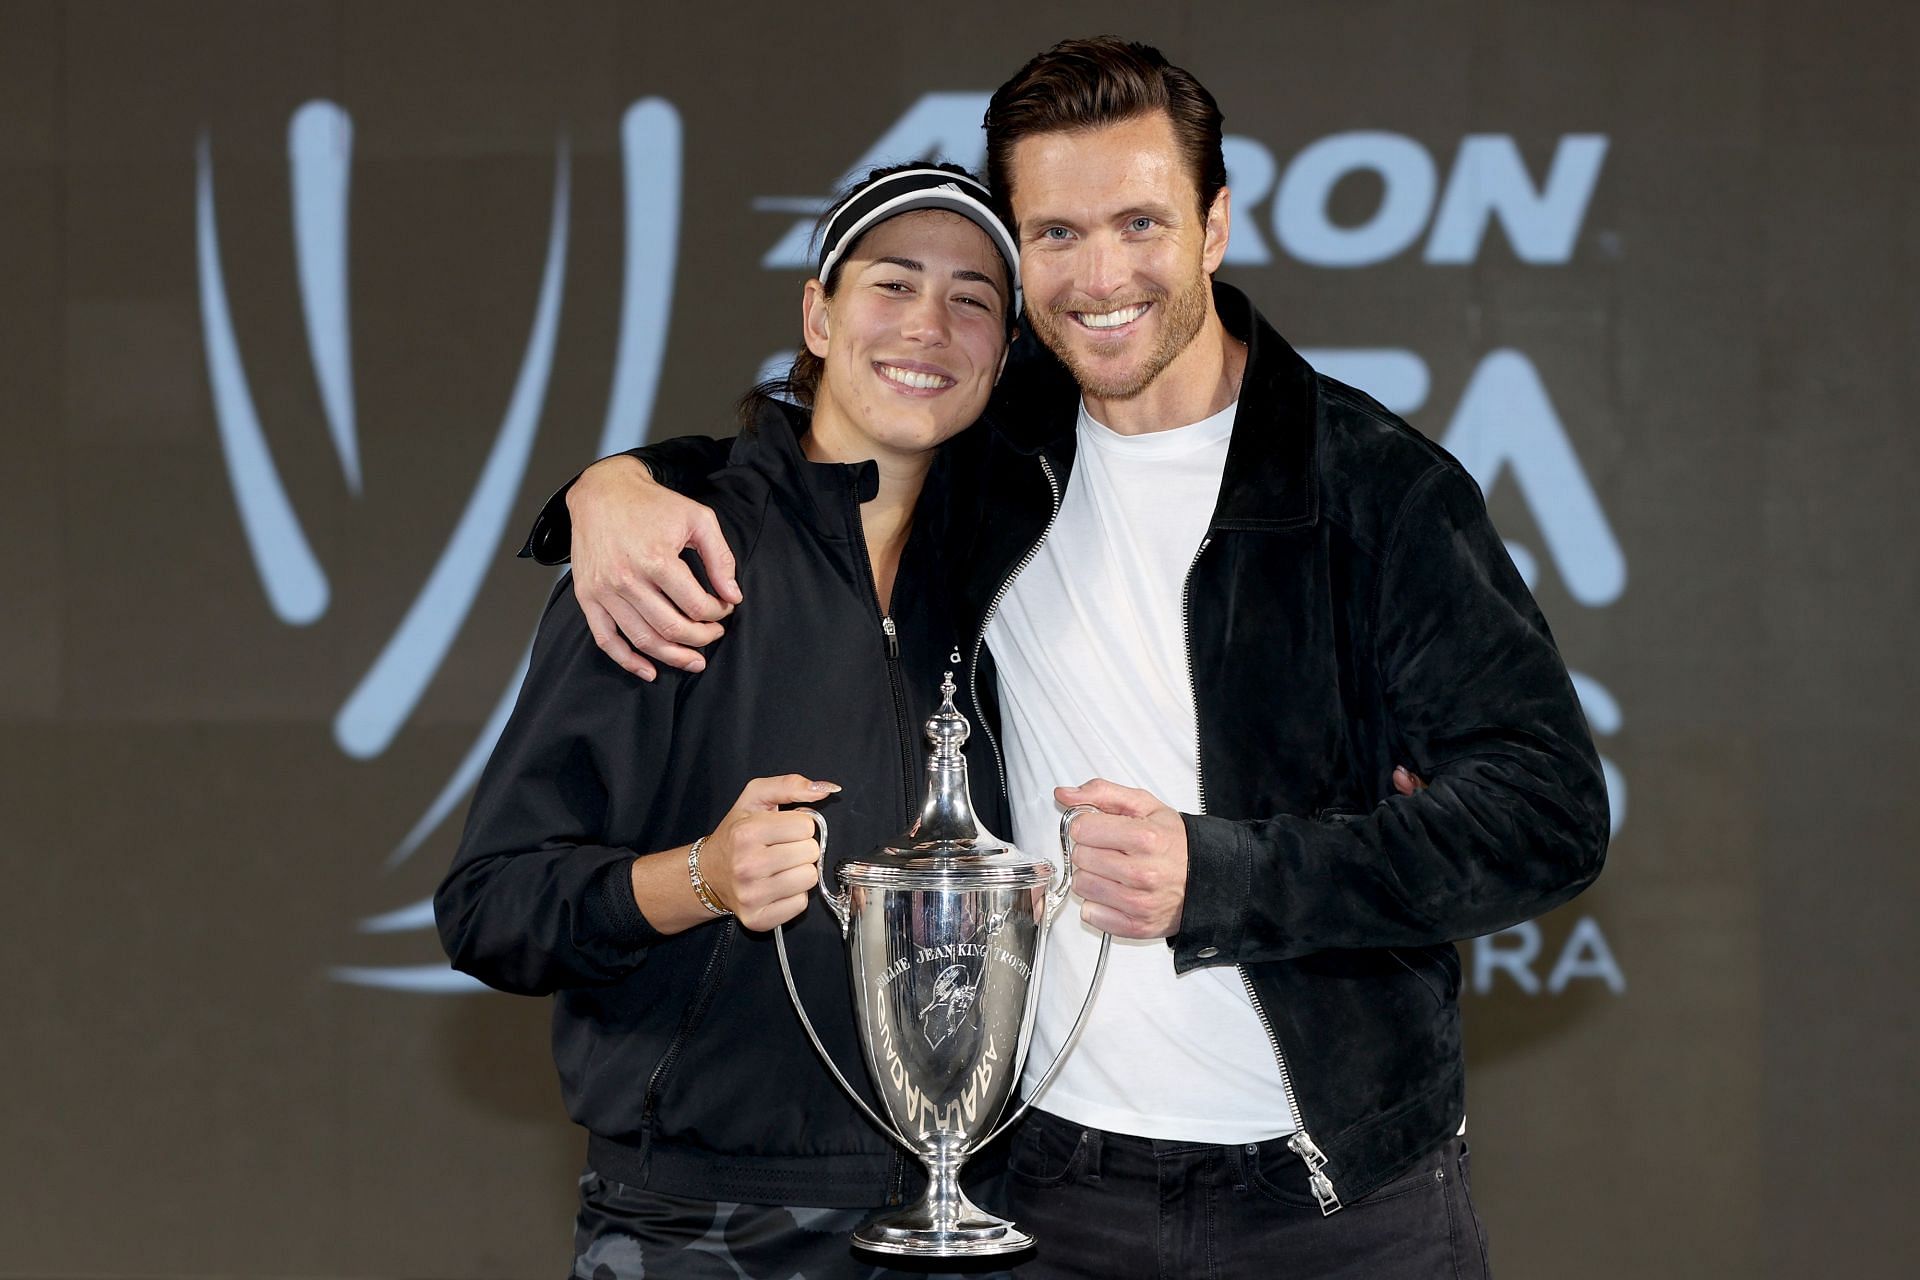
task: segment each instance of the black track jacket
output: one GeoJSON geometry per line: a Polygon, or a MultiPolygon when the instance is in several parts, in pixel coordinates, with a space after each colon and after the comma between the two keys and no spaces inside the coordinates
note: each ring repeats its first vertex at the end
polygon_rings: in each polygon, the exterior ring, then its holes
{"type": "MultiPolygon", "coordinates": [[[[610,1179],[701,1199],[857,1208],[901,1199],[908,1181],[903,1159],[841,1093],[809,1046],[783,986],[771,937],[720,919],[666,938],[650,928],[635,904],[628,877],[635,854],[672,848],[713,830],[750,778],[796,772],[846,788],[818,806],[831,826],[825,883],[840,860],[863,857],[905,830],[923,784],[924,722],[936,706],[942,659],[957,637],[939,624],[936,603],[937,502],[922,502],[894,590],[895,645],[884,635],[857,509],[878,488],[875,467],[810,463],[796,443],[805,416],[769,405],[704,488],[736,555],[745,598],[698,678],[664,667],[654,683],[636,680],[597,650],[567,580],[549,598],[519,700],[479,784],[454,863],[434,899],[440,934],[455,967],[503,991],[555,995],[552,1042],[569,1114],[589,1131],[589,1165],[610,1179]]],[[[822,1037],[849,1080],[866,1085],[839,928],[817,902],[785,930],[799,988],[822,1037]]]]}

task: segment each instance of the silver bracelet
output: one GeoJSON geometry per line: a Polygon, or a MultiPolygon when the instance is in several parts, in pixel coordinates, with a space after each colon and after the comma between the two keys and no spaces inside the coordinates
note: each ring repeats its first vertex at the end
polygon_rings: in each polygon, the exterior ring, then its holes
{"type": "Polygon", "coordinates": [[[703,907],[716,917],[725,917],[734,913],[723,905],[702,875],[699,864],[701,850],[708,837],[702,836],[693,842],[688,855],[688,871],[693,891],[703,907]]]}

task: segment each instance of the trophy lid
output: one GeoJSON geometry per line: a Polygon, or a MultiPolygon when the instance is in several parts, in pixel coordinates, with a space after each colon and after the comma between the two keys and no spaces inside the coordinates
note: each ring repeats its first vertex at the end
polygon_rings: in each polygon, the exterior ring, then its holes
{"type": "Polygon", "coordinates": [[[954,705],[953,673],[948,670],[941,685],[942,703],[926,723],[925,731],[932,748],[927,761],[926,789],[920,813],[902,834],[867,858],[843,863],[838,873],[844,883],[884,888],[947,889],[1030,887],[1050,882],[1055,868],[1047,860],[1028,856],[981,827],[971,802],[967,762],[961,749],[970,734],[970,726],[954,705]]]}

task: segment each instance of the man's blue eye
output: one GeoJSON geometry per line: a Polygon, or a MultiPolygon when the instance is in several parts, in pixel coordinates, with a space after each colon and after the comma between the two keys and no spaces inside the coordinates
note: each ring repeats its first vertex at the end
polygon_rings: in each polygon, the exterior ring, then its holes
{"type": "Polygon", "coordinates": [[[1130,224],[1131,229],[1138,231],[1143,231],[1151,228],[1153,224],[1152,219],[1145,216],[1135,217],[1130,224]]]}

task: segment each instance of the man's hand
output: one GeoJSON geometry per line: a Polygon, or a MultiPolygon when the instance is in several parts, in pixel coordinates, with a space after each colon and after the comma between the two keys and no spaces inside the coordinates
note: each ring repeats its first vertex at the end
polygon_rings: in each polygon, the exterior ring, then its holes
{"type": "Polygon", "coordinates": [[[1101,811],[1082,815],[1072,822],[1074,890],[1083,900],[1081,918],[1089,925],[1119,937],[1144,939],[1171,937],[1179,931],[1184,903],[1188,857],[1185,825],[1180,813],[1147,792],[1095,778],[1082,786],[1055,788],[1055,799],[1063,806],[1092,805],[1101,811]]]}
{"type": "MultiPolygon", "coordinates": [[[[1065,808],[1090,804],[1101,812],[1081,815],[1072,825],[1076,893],[1083,899],[1082,919],[1091,926],[1124,938],[1168,938],[1178,933],[1183,915],[1188,860],[1185,824],[1180,814],[1150,793],[1094,778],[1082,786],[1055,788],[1055,800],[1065,808]]],[[[1399,795],[1412,795],[1428,784],[1406,767],[1396,767],[1392,782],[1399,795]]]]}
{"type": "Polygon", "coordinates": [[[598,646],[622,668],[648,681],[658,674],[649,657],[689,671],[702,671],[706,662],[696,648],[712,643],[724,632],[719,623],[743,598],[734,579],[735,563],[712,510],[657,483],[639,460],[624,455],[605,459],[588,468],[568,491],[566,501],[572,521],[572,556],[575,594],[598,646]],[[720,598],[705,590],[680,555],[689,546],[697,552],[720,598]]]}
{"type": "Polygon", "coordinates": [[[841,789],[836,784],[811,780],[797,774],[751,779],[724,820],[706,840],[699,855],[701,876],[748,929],[765,930],[794,919],[805,909],[808,893],[818,882],[821,853],[812,818],[806,813],[780,810],[782,804],[816,802],[841,789]]]}

